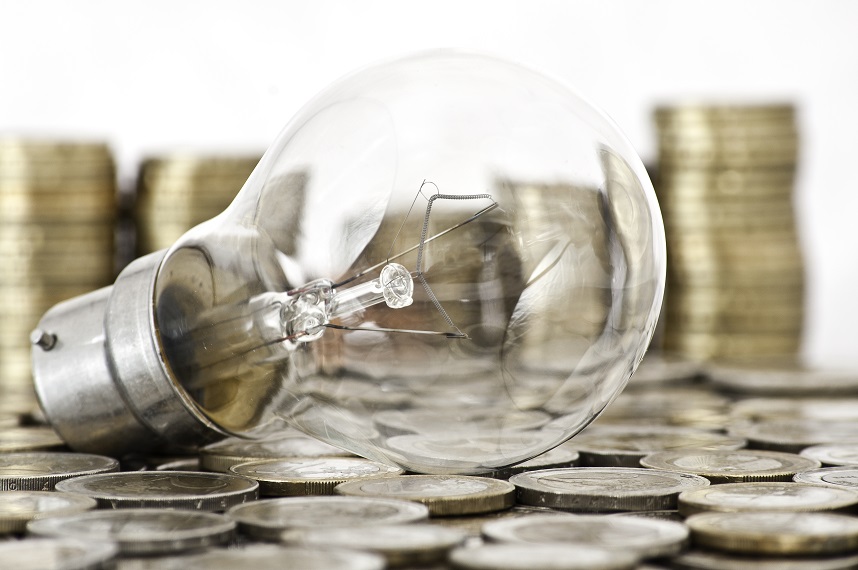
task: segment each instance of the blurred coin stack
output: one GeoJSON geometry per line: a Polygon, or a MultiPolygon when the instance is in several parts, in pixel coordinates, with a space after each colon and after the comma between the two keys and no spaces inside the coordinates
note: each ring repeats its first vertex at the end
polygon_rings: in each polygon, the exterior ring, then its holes
{"type": "Polygon", "coordinates": [[[659,170],[657,191],[665,222],[669,257],[664,350],[703,360],[796,353],[800,347],[803,316],[803,265],[792,202],[798,143],[794,109],[791,105],[753,106],[683,106],[658,108],[655,113],[659,142],[659,170]]]}
{"type": "Polygon", "coordinates": [[[29,335],[44,312],[58,302],[109,284],[113,277],[113,247],[116,200],[115,164],[106,144],[95,142],[65,142],[8,138],[0,140],[0,294],[0,399],[31,390],[29,335]]]}
{"type": "Polygon", "coordinates": [[[136,207],[136,218],[138,238],[138,253],[143,254],[169,247],[189,229],[221,213],[232,201],[258,162],[260,156],[201,156],[186,154],[148,158],[141,164],[138,182],[138,201],[136,207]]]}

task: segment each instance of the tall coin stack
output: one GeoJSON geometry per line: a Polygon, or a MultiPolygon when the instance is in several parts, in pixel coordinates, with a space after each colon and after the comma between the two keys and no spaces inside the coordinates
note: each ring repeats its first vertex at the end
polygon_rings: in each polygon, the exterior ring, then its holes
{"type": "Polygon", "coordinates": [[[703,360],[796,354],[800,347],[803,318],[803,266],[792,201],[798,146],[795,110],[791,105],[753,106],[683,106],[658,108],[655,113],[659,142],[659,171],[657,191],[665,222],[669,257],[664,350],[703,360]]]}
{"type": "Polygon", "coordinates": [[[190,228],[219,214],[230,204],[258,162],[260,156],[211,156],[175,155],[148,159],[141,164],[138,182],[138,199],[136,207],[136,216],[138,239],[138,253],[144,254],[169,247],[190,228]]]}
{"type": "Polygon", "coordinates": [[[101,143],[57,142],[9,138],[0,140],[0,284],[0,398],[31,391],[30,350],[30,334],[44,312],[58,302],[109,284],[113,277],[113,247],[116,200],[115,164],[108,147],[101,143]]]}

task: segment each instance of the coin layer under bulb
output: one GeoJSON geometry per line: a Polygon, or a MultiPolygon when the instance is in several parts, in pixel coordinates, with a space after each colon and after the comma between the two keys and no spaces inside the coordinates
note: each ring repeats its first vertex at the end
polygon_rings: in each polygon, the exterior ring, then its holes
{"type": "Polygon", "coordinates": [[[189,231],[169,249],[134,261],[112,287],[60,304],[45,315],[33,340],[36,389],[51,424],[75,449],[115,453],[161,443],[197,444],[228,435],[258,436],[286,423],[356,454],[419,472],[481,473],[524,461],[565,441],[590,423],[623,388],[649,344],[661,303],[665,266],[663,226],[652,186],[630,144],[608,118],[560,83],[523,67],[488,57],[441,51],[365,68],[333,84],[300,110],[269,149],[231,206],[217,217],[189,231]]]}

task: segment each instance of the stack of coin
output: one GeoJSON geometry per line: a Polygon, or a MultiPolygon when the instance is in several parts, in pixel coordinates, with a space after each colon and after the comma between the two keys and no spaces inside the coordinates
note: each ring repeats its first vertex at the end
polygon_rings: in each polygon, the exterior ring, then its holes
{"type": "Polygon", "coordinates": [[[113,243],[116,200],[115,165],[110,151],[105,143],[0,138],[0,289],[0,401],[18,392],[30,390],[30,333],[44,312],[56,303],[111,283],[113,275],[113,243]]]}
{"type": "Polygon", "coordinates": [[[189,229],[221,213],[233,200],[258,162],[259,156],[203,156],[183,154],[171,156],[155,157],[143,161],[139,172],[136,217],[138,240],[138,253],[143,254],[167,248],[189,229]]]}
{"type": "Polygon", "coordinates": [[[794,109],[791,105],[751,106],[683,106],[658,108],[655,115],[659,138],[659,177],[656,187],[665,223],[669,256],[664,349],[690,357],[705,360],[764,354],[793,354],[799,349],[803,319],[803,267],[792,202],[798,143],[794,109]]]}

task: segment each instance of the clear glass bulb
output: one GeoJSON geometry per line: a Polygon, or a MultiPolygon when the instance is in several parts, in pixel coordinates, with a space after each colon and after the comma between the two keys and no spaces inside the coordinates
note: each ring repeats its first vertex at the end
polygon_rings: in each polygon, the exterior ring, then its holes
{"type": "Polygon", "coordinates": [[[592,421],[622,389],[648,347],[660,307],[664,284],[665,250],[661,217],[650,181],[630,144],[609,119],[562,84],[522,67],[485,56],[446,52],[424,54],[364,69],[333,84],[300,110],[269,149],[231,206],[221,215],[189,231],[168,252],[155,279],[155,321],[169,367],[188,396],[213,423],[229,433],[252,433],[280,418],[314,436],[364,456],[420,472],[482,472],[526,460],[565,441],[592,421]]]}

